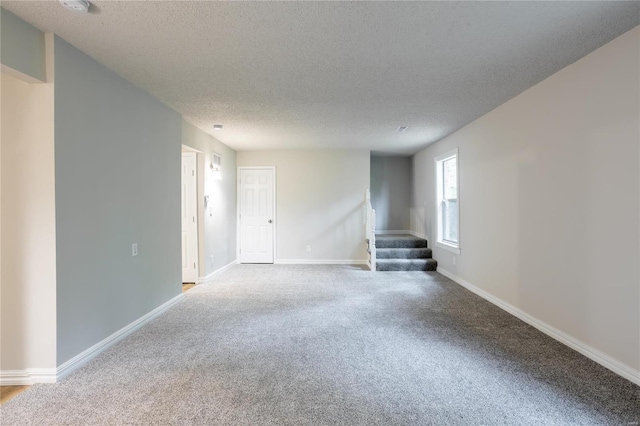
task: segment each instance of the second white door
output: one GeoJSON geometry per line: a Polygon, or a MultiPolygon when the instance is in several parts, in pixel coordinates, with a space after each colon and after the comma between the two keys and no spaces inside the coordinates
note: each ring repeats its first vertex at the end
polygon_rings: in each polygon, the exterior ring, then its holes
{"type": "Polygon", "coordinates": [[[273,168],[240,168],[240,179],[239,185],[240,199],[240,263],[274,263],[274,227],[275,223],[274,204],[274,193],[275,174],[273,168]]]}

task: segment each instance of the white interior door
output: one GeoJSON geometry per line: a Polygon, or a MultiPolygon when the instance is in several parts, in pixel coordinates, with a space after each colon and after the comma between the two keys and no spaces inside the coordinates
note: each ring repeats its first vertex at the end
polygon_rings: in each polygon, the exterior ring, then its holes
{"type": "Polygon", "coordinates": [[[275,188],[275,174],[273,168],[241,168],[240,173],[240,180],[239,185],[240,191],[240,263],[274,263],[274,238],[275,212],[274,208],[275,188]]]}
{"type": "Polygon", "coordinates": [[[182,239],[182,282],[196,283],[198,271],[197,266],[198,251],[197,230],[197,189],[196,166],[196,152],[182,152],[181,197],[182,239]]]}

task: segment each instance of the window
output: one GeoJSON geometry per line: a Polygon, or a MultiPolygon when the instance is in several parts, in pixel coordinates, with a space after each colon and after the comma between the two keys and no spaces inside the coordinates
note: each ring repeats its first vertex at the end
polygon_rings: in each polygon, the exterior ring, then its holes
{"type": "Polygon", "coordinates": [[[456,149],[439,156],[435,158],[436,180],[436,200],[437,234],[436,245],[447,250],[460,254],[459,233],[459,193],[458,150],[456,149]]]}

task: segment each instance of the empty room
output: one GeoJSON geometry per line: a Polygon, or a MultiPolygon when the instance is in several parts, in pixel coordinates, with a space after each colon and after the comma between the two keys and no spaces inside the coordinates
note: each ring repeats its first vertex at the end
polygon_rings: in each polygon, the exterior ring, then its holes
{"type": "Polygon", "coordinates": [[[1,425],[638,425],[640,421],[640,2],[634,1],[24,1],[0,2],[0,417],[1,425]]]}

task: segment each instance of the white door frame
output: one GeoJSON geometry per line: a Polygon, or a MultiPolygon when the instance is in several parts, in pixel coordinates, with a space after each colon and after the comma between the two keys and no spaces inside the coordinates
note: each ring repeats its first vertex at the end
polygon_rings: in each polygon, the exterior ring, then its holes
{"type": "Polygon", "coordinates": [[[276,264],[277,248],[277,210],[276,206],[277,198],[277,179],[276,166],[237,166],[237,195],[236,218],[237,229],[236,230],[237,241],[236,246],[236,258],[238,263],[240,263],[241,255],[240,257],[241,243],[241,226],[240,222],[241,202],[241,170],[273,170],[273,210],[272,214],[274,223],[273,224],[273,264],[276,264]]]}
{"type": "Polygon", "coordinates": [[[209,189],[205,183],[206,179],[206,174],[208,170],[205,166],[206,156],[204,152],[182,143],[181,148],[182,153],[188,152],[192,152],[196,154],[196,174],[197,218],[196,216],[198,246],[197,257],[198,279],[198,283],[202,283],[206,281],[206,262],[204,258],[206,254],[204,246],[205,238],[204,234],[205,218],[204,197],[209,194],[204,191],[209,189]]]}
{"type": "MultiPolygon", "coordinates": [[[[184,149],[184,145],[181,151],[181,162],[184,155],[192,155],[194,159],[195,187],[194,194],[195,200],[195,209],[194,216],[196,228],[194,245],[195,247],[195,275],[194,284],[198,284],[199,280],[200,270],[199,272],[200,266],[199,261],[200,255],[199,246],[200,240],[199,242],[200,223],[201,225],[200,216],[200,212],[198,200],[199,200],[198,193],[199,186],[198,181],[199,177],[198,168],[198,158],[197,151],[195,150],[184,149]]],[[[181,192],[182,190],[182,183],[181,185],[181,192]]],[[[180,278],[184,280],[184,277],[180,278]]],[[[181,167],[182,169],[182,162],[181,167]]]]}

